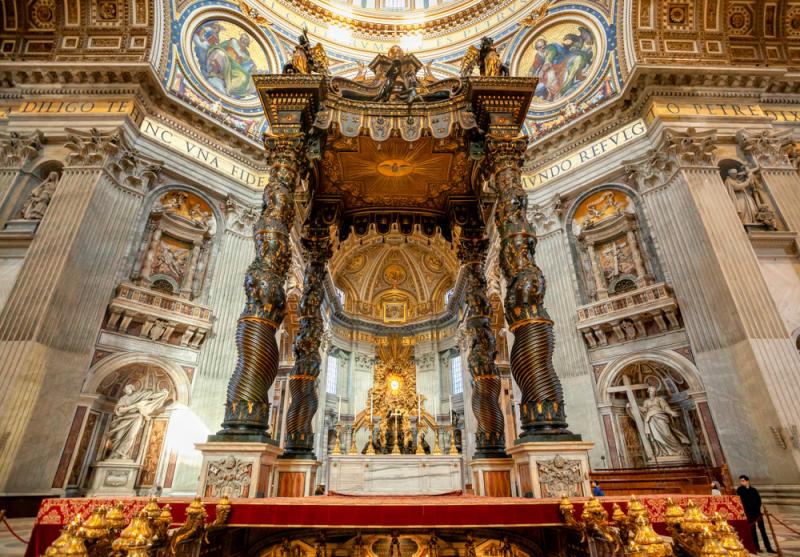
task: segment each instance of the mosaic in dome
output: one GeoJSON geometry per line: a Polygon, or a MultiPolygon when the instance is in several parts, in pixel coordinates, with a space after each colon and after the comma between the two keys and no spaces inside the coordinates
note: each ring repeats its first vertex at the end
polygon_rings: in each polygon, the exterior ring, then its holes
{"type": "Polygon", "coordinates": [[[195,75],[217,92],[235,101],[252,101],[256,99],[256,92],[252,77],[253,72],[269,70],[265,53],[253,36],[237,24],[222,20],[210,20],[202,23],[193,31],[191,39],[191,60],[195,75]]]}

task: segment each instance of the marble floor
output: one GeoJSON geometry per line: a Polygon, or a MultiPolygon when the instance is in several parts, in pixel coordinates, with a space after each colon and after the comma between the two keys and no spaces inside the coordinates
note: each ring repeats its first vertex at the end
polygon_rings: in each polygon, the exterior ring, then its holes
{"type": "MultiPolygon", "coordinates": [[[[800,532],[800,509],[794,510],[781,510],[774,515],[787,526],[781,525],[777,520],[772,523],[783,555],[787,557],[800,557],[800,533],[793,533],[790,529],[800,532]]],[[[23,557],[25,546],[10,534],[3,524],[0,524],[0,557],[23,557]]],[[[34,518],[16,518],[7,520],[15,532],[25,539],[29,539],[34,518]]]]}

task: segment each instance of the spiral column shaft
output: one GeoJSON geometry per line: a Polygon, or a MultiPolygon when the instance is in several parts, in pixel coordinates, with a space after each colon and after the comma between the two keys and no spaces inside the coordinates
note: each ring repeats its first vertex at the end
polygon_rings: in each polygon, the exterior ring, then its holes
{"type": "Polygon", "coordinates": [[[288,377],[291,400],[287,411],[285,452],[282,458],[315,458],[314,449],[313,419],[318,407],[317,381],[321,364],[320,348],[323,335],[323,323],[321,309],[324,293],[324,283],[327,271],[326,265],[332,254],[328,219],[332,218],[330,211],[324,216],[317,206],[317,212],[311,216],[311,223],[305,227],[302,243],[307,263],[305,271],[303,293],[298,307],[299,315],[299,330],[294,342],[295,363],[288,377]]]}
{"type": "Polygon", "coordinates": [[[527,138],[510,138],[488,134],[487,143],[490,167],[498,197],[495,209],[495,222],[500,238],[500,266],[506,281],[505,315],[514,339],[510,360],[511,373],[521,391],[520,411],[523,432],[521,437],[526,440],[579,440],[580,436],[571,434],[567,428],[562,387],[552,364],[554,343],[553,324],[543,304],[545,292],[545,277],[535,262],[536,235],[527,218],[527,197],[522,185],[521,174],[522,158],[527,147],[527,138]]]}
{"type": "Polygon", "coordinates": [[[464,266],[466,280],[467,330],[470,337],[470,348],[468,358],[469,371],[473,381],[473,387],[471,405],[477,422],[475,458],[506,458],[504,418],[500,405],[501,379],[496,364],[496,345],[494,333],[490,327],[491,305],[486,294],[487,284],[483,268],[488,248],[488,241],[484,236],[484,228],[477,222],[480,218],[476,209],[462,216],[473,222],[462,222],[461,233],[458,245],[458,256],[464,266]]]}
{"type": "Polygon", "coordinates": [[[218,437],[234,436],[238,439],[265,440],[269,438],[268,431],[269,407],[268,392],[277,374],[279,356],[275,333],[284,317],[286,301],[283,285],[291,263],[290,230],[294,216],[294,204],[293,197],[300,170],[300,163],[304,142],[302,137],[278,138],[267,145],[271,163],[269,181],[264,193],[261,213],[254,226],[255,258],[249,267],[244,282],[246,303],[237,325],[236,343],[237,347],[237,363],[228,385],[224,420],[218,437]]]}

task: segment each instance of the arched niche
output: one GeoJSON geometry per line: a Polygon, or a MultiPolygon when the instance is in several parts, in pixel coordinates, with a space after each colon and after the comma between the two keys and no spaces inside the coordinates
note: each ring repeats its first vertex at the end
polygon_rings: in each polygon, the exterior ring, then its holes
{"type": "Polygon", "coordinates": [[[728,159],[719,160],[718,166],[721,178],[730,197],[737,214],[745,229],[750,230],[766,230],[771,231],[785,228],[775,211],[775,204],[756,167],[749,166],[737,159],[728,159]]]}
{"type": "Polygon", "coordinates": [[[113,421],[115,407],[129,384],[135,392],[145,390],[156,392],[166,390],[168,394],[163,402],[143,425],[134,441],[131,459],[142,467],[135,487],[141,495],[158,486],[169,487],[174,467],[169,464],[176,458],[174,444],[178,441],[173,422],[175,416],[187,411],[189,401],[190,379],[187,374],[180,366],[154,355],[145,353],[125,353],[106,357],[91,368],[82,389],[82,398],[84,422],[66,486],[68,495],[80,493],[87,488],[93,465],[109,457],[110,429],[113,421]]]}
{"type": "Polygon", "coordinates": [[[4,229],[8,230],[34,232],[45,215],[55,192],[63,170],[63,162],[54,160],[47,160],[36,166],[18,187],[13,188],[8,197],[0,215],[4,223],[4,229]]]}
{"type": "Polygon", "coordinates": [[[597,387],[599,413],[606,435],[612,466],[616,468],[636,468],[684,465],[723,466],[724,460],[708,405],[705,391],[696,368],[690,360],[672,351],[654,351],[627,355],[608,364],[598,378],[597,387]]]}
{"type": "Polygon", "coordinates": [[[660,272],[650,247],[651,243],[647,230],[643,225],[637,197],[634,192],[623,186],[608,184],[585,192],[573,202],[567,215],[568,231],[572,240],[581,295],[585,302],[601,300],[653,284],[660,272]]]}
{"type": "Polygon", "coordinates": [[[217,229],[218,216],[211,201],[197,191],[188,188],[172,187],[158,193],[151,205],[138,256],[131,277],[136,284],[170,295],[192,300],[199,298],[205,290],[210,266],[213,242],[217,229]]]}

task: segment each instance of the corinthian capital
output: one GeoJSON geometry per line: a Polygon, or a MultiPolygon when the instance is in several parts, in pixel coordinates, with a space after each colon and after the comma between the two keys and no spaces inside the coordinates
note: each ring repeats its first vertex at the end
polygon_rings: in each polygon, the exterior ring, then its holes
{"type": "Polygon", "coordinates": [[[243,204],[230,195],[225,199],[225,206],[226,222],[228,229],[243,235],[252,233],[252,228],[259,216],[259,208],[254,206],[250,207],[243,204]]]}
{"type": "Polygon", "coordinates": [[[37,157],[41,150],[44,139],[43,135],[39,130],[24,136],[17,132],[13,132],[0,134],[0,168],[21,168],[29,161],[37,157]]]}
{"type": "Polygon", "coordinates": [[[558,229],[561,225],[561,219],[563,211],[561,200],[559,196],[554,196],[549,202],[541,204],[533,204],[528,207],[528,219],[533,225],[538,236],[543,235],[558,229]]]}
{"type": "Polygon", "coordinates": [[[764,130],[756,131],[740,130],[737,134],[737,139],[743,152],[751,156],[756,164],[763,168],[792,169],[793,167],[787,155],[786,150],[787,145],[792,143],[792,135],[790,130],[764,130]]]}
{"type": "Polygon", "coordinates": [[[141,191],[146,190],[158,175],[161,169],[162,163],[144,156],[129,146],[123,135],[116,131],[105,133],[93,128],[89,131],[75,130],[68,130],[67,142],[65,146],[70,152],[67,156],[67,166],[74,167],[91,166],[102,167],[109,171],[119,184],[141,191]]]}
{"type": "Polygon", "coordinates": [[[669,130],[665,131],[659,148],[649,150],[642,159],[631,161],[626,161],[624,168],[629,178],[635,182],[641,191],[645,191],[665,184],[679,168],[712,168],[716,170],[715,145],[716,137],[714,131],[698,132],[691,128],[684,132],[669,130]]]}
{"type": "Polygon", "coordinates": [[[715,155],[716,145],[716,131],[697,132],[694,128],[690,128],[685,132],[667,130],[664,135],[664,142],[662,148],[667,151],[678,165],[682,167],[716,167],[716,159],[715,155]]]}

